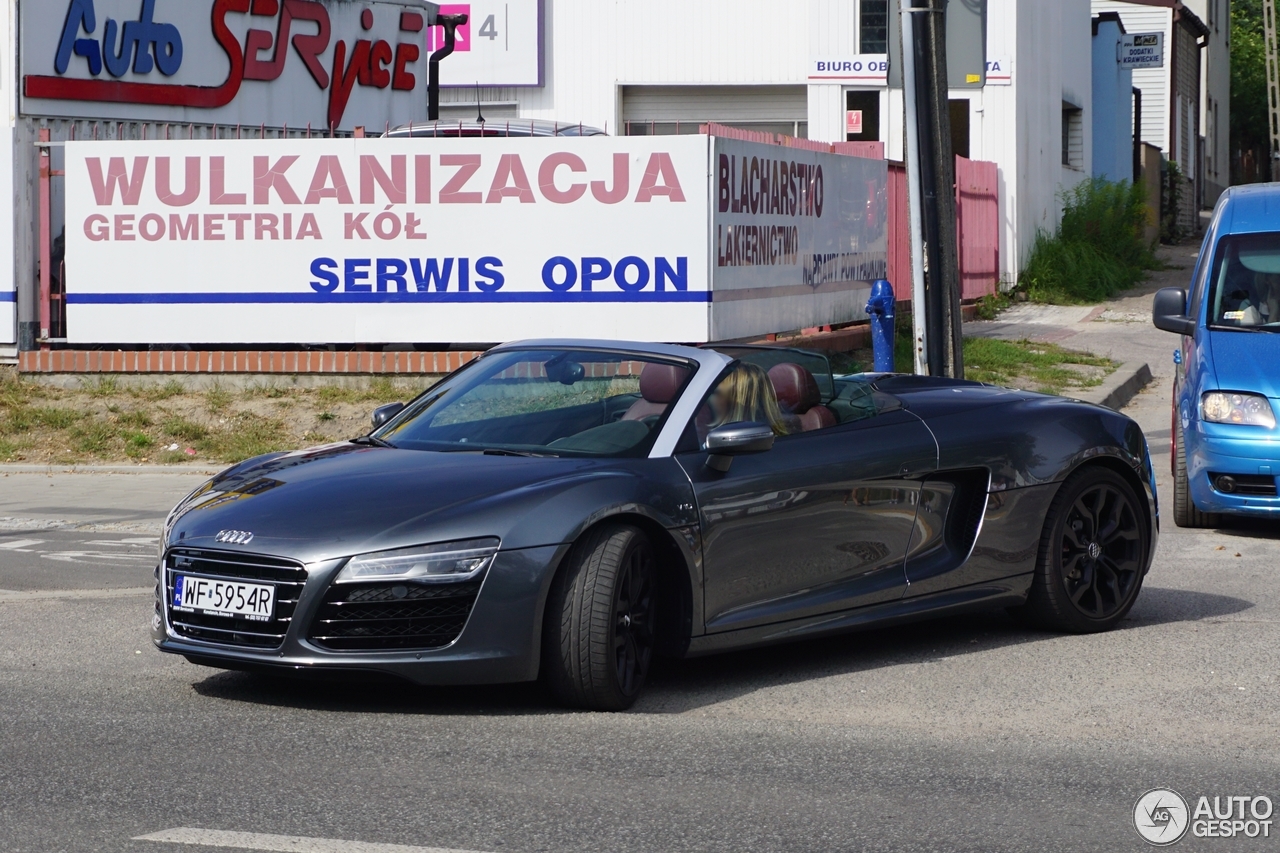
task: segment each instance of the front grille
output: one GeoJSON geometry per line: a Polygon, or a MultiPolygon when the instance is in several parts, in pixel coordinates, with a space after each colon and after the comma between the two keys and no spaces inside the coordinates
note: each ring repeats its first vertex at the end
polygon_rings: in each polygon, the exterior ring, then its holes
{"type": "MultiPolygon", "coordinates": [[[[1235,491],[1228,494],[1255,497],[1277,497],[1276,477],[1269,475],[1249,475],[1231,474],[1230,476],[1235,482],[1235,491]]],[[[1209,473],[1210,481],[1216,491],[1223,492],[1217,486],[1218,478],[1223,475],[1216,473],[1209,473]]]]}
{"type": "Polygon", "coordinates": [[[278,558],[229,552],[176,548],[167,553],[165,564],[166,599],[170,623],[175,632],[186,638],[229,645],[273,649],[282,645],[307,577],[306,569],[297,562],[278,558]],[[172,604],[177,573],[226,580],[241,580],[253,582],[268,582],[275,585],[275,609],[272,619],[264,622],[235,617],[208,615],[175,611],[172,604]]]}
{"type": "Polygon", "coordinates": [[[433,649],[449,645],[461,634],[480,590],[481,581],[446,584],[344,584],[331,586],[318,610],[310,629],[310,639],[322,647],[335,650],[374,650],[433,649]]]}

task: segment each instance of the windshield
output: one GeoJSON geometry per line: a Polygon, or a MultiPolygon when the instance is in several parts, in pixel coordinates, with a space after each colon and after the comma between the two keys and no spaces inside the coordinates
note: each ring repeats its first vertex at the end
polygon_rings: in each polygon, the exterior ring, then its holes
{"type": "Polygon", "coordinates": [[[1255,331],[1280,331],[1280,233],[1226,236],[1219,243],[1211,279],[1208,322],[1211,327],[1255,331]]]}
{"type": "Polygon", "coordinates": [[[670,409],[695,371],[693,363],[633,354],[566,349],[548,350],[500,351],[481,358],[467,368],[424,394],[373,436],[400,448],[441,451],[464,451],[519,455],[622,457],[647,455],[670,409]]]}

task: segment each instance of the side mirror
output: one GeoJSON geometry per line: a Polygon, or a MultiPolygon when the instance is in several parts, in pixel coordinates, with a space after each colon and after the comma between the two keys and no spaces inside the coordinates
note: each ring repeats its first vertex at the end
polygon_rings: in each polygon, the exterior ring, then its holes
{"type": "Polygon", "coordinates": [[[1186,315],[1187,293],[1183,288],[1162,288],[1156,292],[1153,302],[1153,322],[1156,327],[1162,330],[1188,336],[1194,335],[1195,329],[1195,321],[1186,315]]]}
{"type": "Polygon", "coordinates": [[[775,436],[771,426],[756,422],[740,422],[723,425],[714,429],[706,436],[705,449],[709,454],[706,465],[711,469],[723,473],[729,471],[733,456],[765,452],[773,447],[775,436]]]}
{"type": "Polygon", "coordinates": [[[397,402],[379,407],[372,412],[372,426],[375,430],[383,425],[405,409],[405,404],[397,402]]]}

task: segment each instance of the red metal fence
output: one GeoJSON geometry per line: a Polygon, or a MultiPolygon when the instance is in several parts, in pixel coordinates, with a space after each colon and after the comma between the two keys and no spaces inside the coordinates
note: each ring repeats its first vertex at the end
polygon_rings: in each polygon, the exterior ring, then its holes
{"type": "Polygon", "coordinates": [[[999,245],[998,169],[995,163],[956,157],[956,172],[957,226],[962,299],[975,299],[995,292],[1000,278],[999,245]]]}
{"type": "MultiPolygon", "coordinates": [[[[973,300],[996,292],[1000,276],[998,168],[995,163],[956,157],[956,188],[958,251],[962,300],[973,300]]],[[[911,295],[910,250],[906,172],[900,163],[891,163],[888,171],[889,218],[888,278],[894,285],[899,301],[909,300],[911,295]]]]}

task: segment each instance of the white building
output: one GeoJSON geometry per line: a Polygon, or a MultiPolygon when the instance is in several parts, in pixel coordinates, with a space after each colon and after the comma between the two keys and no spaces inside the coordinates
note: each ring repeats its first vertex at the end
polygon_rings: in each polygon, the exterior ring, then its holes
{"type": "MultiPolygon", "coordinates": [[[[846,109],[864,93],[875,98],[874,138],[885,142],[886,157],[897,160],[903,157],[903,109],[900,89],[888,89],[884,80],[828,82],[809,78],[815,60],[883,55],[892,6],[885,0],[707,0],[694,4],[672,0],[556,0],[548,25],[547,85],[541,88],[490,88],[453,90],[445,98],[455,104],[446,114],[474,118],[477,93],[487,120],[526,117],[580,121],[616,132],[650,133],[696,132],[698,123],[712,121],[829,141],[846,140],[846,109]]],[[[995,161],[1001,172],[1002,278],[1014,282],[1038,229],[1054,229],[1060,211],[1059,192],[1085,178],[1091,171],[1090,9],[1087,0],[988,0],[987,60],[998,69],[981,89],[955,89],[951,94],[958,149],[973,159],[995,161]]]]}
{"type": "MultiPolygon", "coordinates": [[[[1186,195],[1201,206],[1211,207],[1229,183],[1230,167],[1229,126],[1230,81],[1230,2],[1226,0],[1092,0],[1093,12],[1117,12],[1128,33],[1161,33],[1164,41],[1164,62],[1162,67],[1133,69],[1133,85],[1142,91],[1142,140],[1159,148],[1167,160],[1175,161],[1196,190],[1186,195]]],[[[1194,215],[1194,206],[1187,211],[1187,217],[1194,215]]]]}
{"type": "MultiPolygon", "coordinates": [[[[413,0],[293,0],[255,0],[239,13],[211,0],[156,0],[153,22],[140,22],[138,32],[180,32],[185,50],[180,62],[122,61],[98,50],[107,18],[126,23],[139,18],[139,0],[2,0],[8,13],[0,16],[0,93],[9,130],[0,136],[0,194],[11,186],[16,205],[0,214],[0,250],[15,261],[0,268],[0,309],[15,310],[24,346],[39,334],[36,139],[43,128],[57,140],[102,134],[118,138],[154,138],[178,132],[197,137],[347,132],[356,124],[379,128],[424,118],[426,57],[435,36],[413,27],[413,0]],[[328,35],[320,46],[312,26],[322,16],[328,35]],[[292,10],[292,46],[288,26],[281,9],[292,10]],[[83,12],[96,8],[94,26],[83,12]]],[[[477,106],[490,122],[538,118],[596,125],[613,134],[694,132],[707,121],[832,141],[855,138],[881,140],[890,160],[903,158],[903,108],[900,90],[888,88],[883,68],[897,0],[473,0],[460,51],[443,63],[445,118],[474,118],[477,106]],[[863,70],[835,80],[815,63],[834,59],[863,70]]],[[[987,0],[986,83],[950,92],[956,152],[998,164],[1000,174],[1001,276],[1013,283],[1039,229],[1053,230],[1060,214],[1059,193],[1092,173],[1090,0],[987,0]]],[[[19,339],[13,323],[0,319],[0,342],[19,339]]],[[[53,235],[62,229],[55,190],[53,235]]]]}

